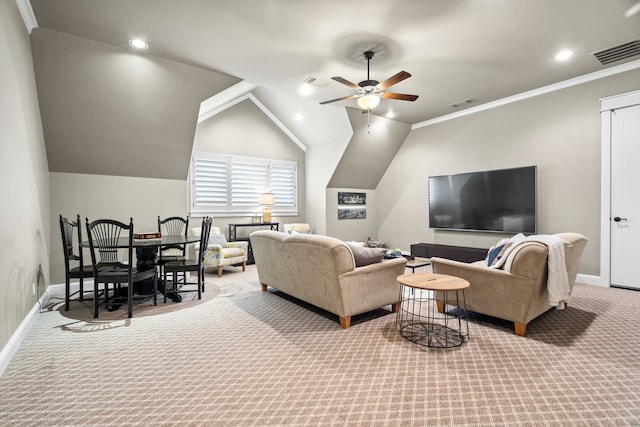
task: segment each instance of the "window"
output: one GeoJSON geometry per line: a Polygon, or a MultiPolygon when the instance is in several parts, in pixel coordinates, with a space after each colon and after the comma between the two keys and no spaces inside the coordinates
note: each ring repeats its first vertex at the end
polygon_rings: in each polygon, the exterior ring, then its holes
{"type": "Polygon", "coordinates": [[[297,215],[297,162],[197,152],[193,153],[190,169],[190,197],[191,215],[205,215],[216,214],[224,216],[252,215],[261,211],[262,207],[259,203],[260,194],[269,191],[274,194],[275,205],[270,208],[275,215],[297,215]]]}

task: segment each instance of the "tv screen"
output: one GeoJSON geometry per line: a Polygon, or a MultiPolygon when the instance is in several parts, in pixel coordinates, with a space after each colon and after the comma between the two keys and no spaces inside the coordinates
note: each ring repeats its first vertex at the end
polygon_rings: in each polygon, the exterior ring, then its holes
{"type": "Polygon", "coordinates": [[[429,228],[440,229],[478,231],[536,233],[536,166],[525,167],[429,177],[428,188],[429,210],[429,228]]]}

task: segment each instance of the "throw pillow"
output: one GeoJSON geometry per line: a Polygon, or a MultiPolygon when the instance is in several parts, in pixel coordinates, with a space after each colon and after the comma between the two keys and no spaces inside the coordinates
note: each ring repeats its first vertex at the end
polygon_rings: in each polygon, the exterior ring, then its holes
{"type": "Polygon", "coordinates": [[[487,254],[486,261],[486,266],[490,266],[495,262],[498,255],[505,245],[503,244],[499,244],[490,248],[487,254]]]}
{"type": "Polygon", "coordinates": [[[347,242],[347,244],[351,249],[353,253],[356,267],[359,267],[380,262],[381,262],[387,250],[383,248],[368,248],[356,243],[347,242]]]}
{"type": "Polygon", "coordinates": [[[208,243],[222,246],[224,248],[228,247],[228,243],[224,234],[210,234],[208,243]]]}
{"type": "Polygon", "coordinates": [[[505,262],[510,252],[521,243],[523,242],[525,238],[524,234],[520,233],[515,235],[509,239],[505,242],[502,241],[498,244],[503,243],[503,247],[498,252],[495,258],[491,264],[487,264],[488,267],[495,268],[501,268],[505,262]]]}

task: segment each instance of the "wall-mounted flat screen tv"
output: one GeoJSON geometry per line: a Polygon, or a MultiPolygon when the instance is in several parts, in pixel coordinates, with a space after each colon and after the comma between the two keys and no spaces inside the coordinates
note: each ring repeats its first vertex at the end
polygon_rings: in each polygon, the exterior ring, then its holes
{"type": "Polygon", "coordinates": [[[429,210],[429,228],[439,229],[518,233],[536,234],[536,166],[515,168],[465,173],[429,177],[428,188],[429,210]]]}

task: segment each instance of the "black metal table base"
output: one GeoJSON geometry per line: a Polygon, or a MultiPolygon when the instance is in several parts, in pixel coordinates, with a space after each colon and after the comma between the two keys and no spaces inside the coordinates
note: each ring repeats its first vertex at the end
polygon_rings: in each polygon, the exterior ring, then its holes
{"type": "Polygon", "coordinates": [[[434,296],[434,291],[414,288],[404,285],[400,285],[400,308],[397,314],[396,327],[402,337],[418,345],[433,348],[446,348],[459,347],[469,340],[469,332],[464,290],[445,292],[441,302],[444,306],[444,312],[440,313],[437,308],[437,302],[434,296]],[[447,307],[450,302],[456,305],[456,309],[448,312],[447,307]],[[455,295],[455,300],[449,301],[449,294],[455,295]]]}

